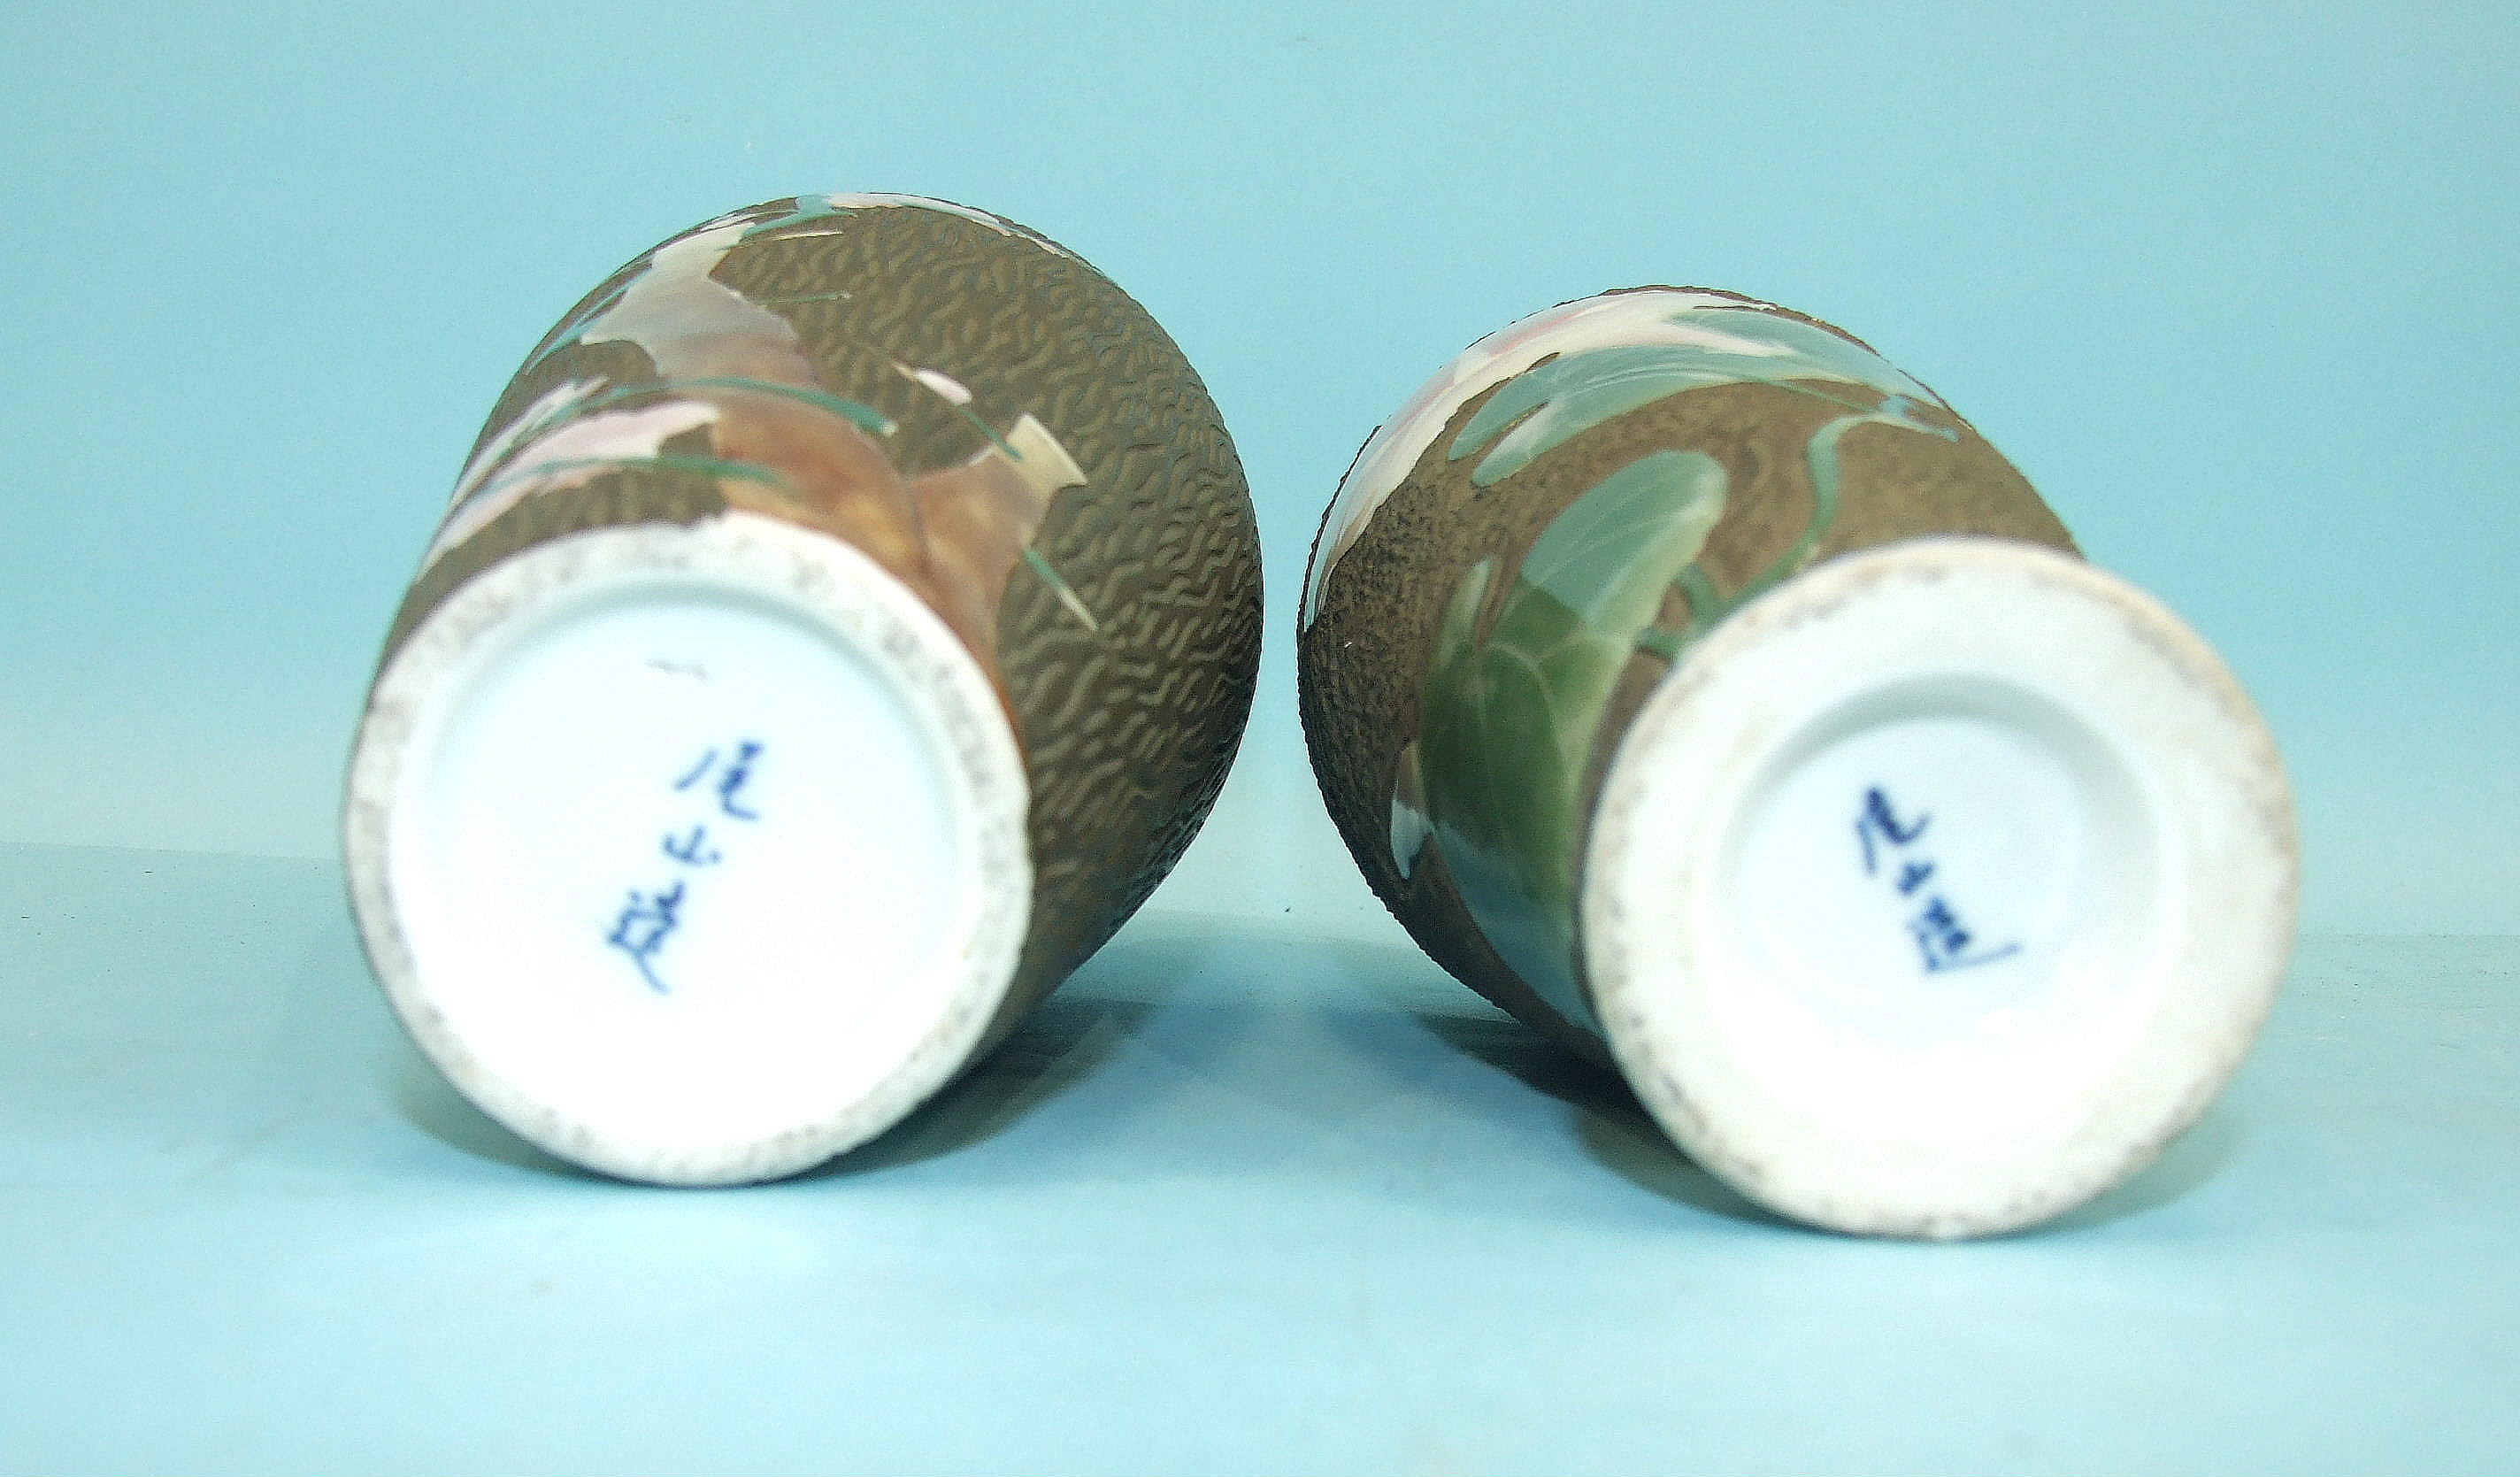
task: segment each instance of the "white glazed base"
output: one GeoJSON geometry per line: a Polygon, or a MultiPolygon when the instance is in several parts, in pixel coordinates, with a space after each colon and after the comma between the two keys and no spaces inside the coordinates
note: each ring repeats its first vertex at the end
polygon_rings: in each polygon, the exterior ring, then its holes
{"type": "Polygon", "coordinates": [[[844,543],[739,512],[688,526],[654,523],[588,531],[528,550],[465,583],[418,628],[381,676],[352,762],[344,830],[351,893],[369,954],[396,1009],[427,1053],[481,1108],[528,1141],[576,1163],[624,1178],[680,1185],[755,1181],[806,1169],[891,1127],[963,1066],[1006,994],[1026,926],[1030,896],[1022,764],[1003,706],[976,661],[909,589],[844,543]]]}
{"type": "Polygon", "coordinates": [[[2171,613],[2116,577],[2034,545],[1932,538],[1850,556],[1804,574],[1744,608],[1695,647],[1649,698],[1612,759],[1588,858],[1581,918],[1587,973],[1614,1053],[1649,1110],[1694,1158],[1755,1200],[1805,1222],[1851,1231],[1934,1237],[1998,1233],[2058,1215],[2132,1174],[2197,1117],[2234,1070],[2272,1002],[2292,939],[2298,866],[2288,789],[2267,730],[2217,656],[2171,613]]]}

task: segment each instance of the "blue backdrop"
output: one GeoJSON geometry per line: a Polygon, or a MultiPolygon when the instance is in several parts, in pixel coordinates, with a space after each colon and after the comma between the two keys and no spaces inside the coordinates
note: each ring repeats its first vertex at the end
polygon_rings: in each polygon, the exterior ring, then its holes
{"type": "Polygon", "coordinates": [[[580,291],[657,238],[731,206],[805,190],[903,190],[985,204],[1062,240],[1148,303],[1205,374],[1245,456],[1268,543],[1272,640],[1257,721],[1221,817],[1174,885],[1188,907],[1274,915],[1370,909],[1312,800],[1291,704],[1291,604],[1316,517],[1366,431],[1462,344],[1537,306],[1642,280],[1727,286],[1842,322],[1945,395],[2028,472],[2097,559],[2155,589],[2219,644],[2272,717],[2301,787],[2313,929],[2520,932],[2520,662],[2511,640],[2515,302],[2520,11],[2507,7],[1643,6],[1185,7],[447,4],[410,8],[139,5],[0,9],[1,421],[11,447],[0,481],[0,838],[328,856],[339,769],[368,662],[478,421],[522,351],[580,291]]]}

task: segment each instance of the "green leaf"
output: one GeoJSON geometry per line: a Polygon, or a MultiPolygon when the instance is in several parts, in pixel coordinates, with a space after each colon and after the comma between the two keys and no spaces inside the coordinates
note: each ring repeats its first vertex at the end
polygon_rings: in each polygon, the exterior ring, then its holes
{"type": "Polygon", "coordinates": [[[1726,508],[1728,479],[1722,466],[1702,452],[1659,451],[1627,465],[1577,499],[1548,525],[1522,564],[1519,579],[1549,591],[1588,625],[1614,631],[1644,626],[1672,577],[1693,560],[1726,508]]]}
{"type": "Polygon", "coordinates": [[[1456,437],[1447,454],[1456,461],[1494,441],[1494,446],[1471,472],[1474,485],[1491,486],[1565,441],[1637,408],[1690,388],[1729,383],[1766,382],[1863,411],[1868,407],[1816,390],[1809,381],[1852,384],[1939,406],[1929,391],[1862,346],[1830,331],[1777,313],[1754,308],[1701,307],[1681,309],[1667,317],[1671,341],[1624,344],[1570,353],[1515,377],[1489,398],[1456,437]]]}
{"type": "Polygon", "coordinates": [[[1661,451],[1621,468],[1563,509],[1533,546],[1483,641],[1475,625],[1497,571],[1485,560],[1466,572],[1445,610],[1421,704],[1418,764],[1427,815],[1461,895],[1490,943],[1526,982],[1578,1020],[1585,1016],[1572,974],[1573,906],[1582,783],[1614,685],[1674,578],[1694,559],[1725,507],[1727,480],[1722,465],[1700,452],[1661,451]]]}

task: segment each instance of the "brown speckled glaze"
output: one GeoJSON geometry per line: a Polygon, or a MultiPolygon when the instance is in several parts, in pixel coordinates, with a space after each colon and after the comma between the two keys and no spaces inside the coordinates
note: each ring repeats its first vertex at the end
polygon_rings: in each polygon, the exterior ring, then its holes
{"type": "Polygon", "coordinates": [[[1208,812],[1243,731],[1257,667],[1261,610],[1256,526],[1238,459],[1198,376],[1144,308],[1073,254],[1010,222],[968,208],[908,197],[842,196],[776,201],[706,223],[631,261],[585,297],[536,348],[489,415],[442,533],[392,623],[384,659],[464,581],[518,553],[574,531],[648,521],[694,523],[735,509],[767,514],[852,543],[916,591],[955,630],[999,689],[1025,758],[1034,895],[1020,964],[995,1030],[1057,984],[1110,935],[1172,866],[1208,812]]]}

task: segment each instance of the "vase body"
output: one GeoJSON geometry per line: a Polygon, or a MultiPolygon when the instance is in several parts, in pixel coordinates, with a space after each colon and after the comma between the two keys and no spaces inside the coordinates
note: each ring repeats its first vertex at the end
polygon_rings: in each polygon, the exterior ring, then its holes
{"type": "Polygon", "coordinates": [[[415,1034],[475,1100],[545,1148],[614,1173],[664,1180],[752,1179],[801,1168],[897,1121],[1103,942],[1169,869],[1210,807],[1244,725],[1258,654],[1259,562],[1251,506],[1231,441],[1195,372],[1138,303],[1061,246],[987,212],[903,196],[814,196],[775,201],[711,220],[640,255],[589,294],[538,342],[493,408],[388,635],[353,768],[347,826],[354,895],[372,957],[415,1034]],[[811,1079],[815,1032],[846,1037],[890,1012],[847,1085],[785,1093],[685,1137],[612,1079],[653,1074],[671,1097],[721,1094],[761,1041],[796,1053],[775,1071],[811,1079]],[[607,1052],[620,1064],[602,1073],[548,1062],[607,1052]],[[496,988],[438,981],[509,974],[496,988]],[[572,1011],[595,1039],[568,1045],[572,1011]],[[570,745],[529,753],[562,727],[570,745]]]}
{"type": "MultiPolygon", "coordinates": [[[[1759,935],[1716,961],[1657,963],[1638,989],[1718,988],[1712,975],[1780,992],[1775,1017],[1862,1042],[1896,1024],[1844,1025],[1840,982],[1885,974],[1876,1002],[1917,987],[1903,975],[2015,981],[1987,1010],[2034,1017],[2070,991],[2055,979],[2129,968],[2114,939],[2149,901],[2130,899],[2057,925],[2052,952],[2013,936],[2049,920],[2085,870],[2105,868],[2114,826],[2167,869],[2186,854],[2113,786],[2148,784],[2150,751],[2111,746],[2114,719],[2078,708],[2079,679],[2053,677],[2037,634],[2092,614],[2134,645],[2184,642],[2160,689],[2208,694],[2243,757],[2232,793],[2284,811],[2263,846],[2261,932],[2289,938],[2289,819],[2271,746],[2226,672],[2164,612],[2079,561],[2065,528],[2021,475],[1942,399],[1847,334],[1778,307],[1713,291],[1649,288],[1589,298],[1536,315],[1473,345],[1371,438],[1340,488],[1317,540],[1299,620],[1299,686],[1306,731],[1328,806],[1373,889],[1427,952],[1463,982],[1576,1051],[1620,1063],[1669,1127],[1692,1118],[1686,1083],[1657,1098],[1639,1078],[1665,1074],[1658,1043],[1604,998],[1604,961],[1636,961],[1635,936],[1759,935]],[[1657,794],[1740,796],[1643,915],[1615,901],[1639,862],[1627,821],[1657,794]],[[1706,703],[1694,666],[1746,663],[1779,673],[1709,720],[1759,765],[1719,778],[1707,755],[1664,753],[1665,708],[1706,703]],[[1848,597],[1905,622],[1889,656],[1828,688],[1779,632],[1824,625],[1848,597]],[[1915,817],[1950,810],[1937,842],[2014,781],[2060,839],[2013,836],[2028,802],[1975,828],[1969,869],[1930,853],[1915,817]],[[2022,652],[1965,649],[1974,621],[2020,613],[2022,652]],[[1847,772],[1808,821],[1776,821],[1765,795],[1821,793],[1831,767],[1847,772]],[[2015,842],[2053,864],[2012,897],[1996,892],[2015,842]],[[1972,791],[1972,746],[2025,754],[2016,777],[1999,761],[1972,791]],[[1913,602],[1880,591],[1940,584],[1950,598],[1913,602]]],[[[1953,1233],[1999,1229],[2009,1210],[1871,1205],[1840,1214],[1741,1172],[1735,1183],[1789,1213],[1853,1229],[1953,1233]]],[[[1965,1051],[1978,1028],[1952,991],[1916,1006],[1943,1051],[1965,1051]]],[[[2264,1004],[2271,944],[2227,982],[2243,1041],[2264,1004]]],[[[1726,1146],[1674,1131],[1722,1174],[1726,1146]]],[[[1802,1111],[1789,1093],[1761,1110],[1802,1111]]]]}

